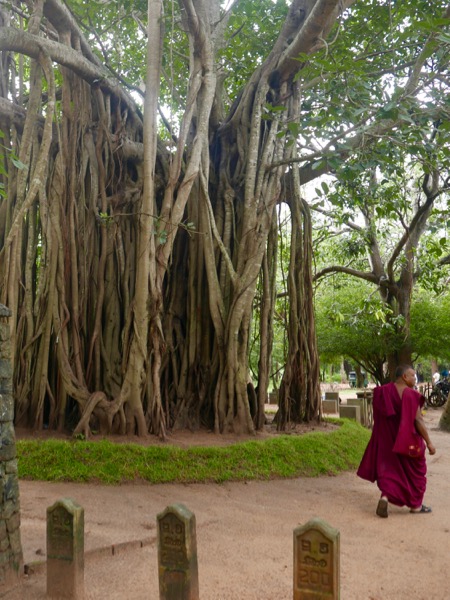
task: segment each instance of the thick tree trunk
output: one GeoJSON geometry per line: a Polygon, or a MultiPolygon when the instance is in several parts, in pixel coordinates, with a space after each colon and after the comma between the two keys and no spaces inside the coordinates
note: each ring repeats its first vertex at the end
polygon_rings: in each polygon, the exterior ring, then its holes
{"type": "Polygon", "coordinates": [[[274,296],[274,207],[282,198],[281,180],[285,167],[272,165],[288,156],[288,124],[299,116],[291,100],[294,76],[301,66],[296,57],[321,45],[342,3],[337,0],[294,0],[275,46],[248,82],[228,116],[221,114],[216,59],[222,4],[205,0],[182,1],[183,34],[189,36],[190,73],[186,91],[186,109],[173,144],[157,141],[157,108],[161,59],[162,0],[152,0],[148,7],[148,62],[145,127],[134,102],[101,65],[65,5],[55,0],[37,1],[26,32],[15,27],[19,20],[0,9],[0,47],[2,59],[0,110],[9,160],[14,149],[22,162],[7,160],[7,201],[0,206],[1,298],[13,311],[11,326],[16,365],[17,417],[21,424],[62,428],[66,423],[88,436],[92,428],[145,435],[149,430],[164,437],[169,426],[214,426],[216,431],[250,431],[262,427],[269,376],[274,296]],[[248,361],[250,324],[256,284],[264,266],[260,374],[257,399],[249,375],[248,361]],[[12,51],[31,58],[29,86],[17,86],[12,51]],[[193,240],[179,229],[184,219],[193,224],[193,240]],[[144,163],[138,160],[144,146],[144,163]],[[52,70],[59,64],[57,78],[52,70]]]}
{"type": "Polygon", "coordinates": [[[288,331],[289,347],[285,370],[279,392],[279,410],[276,416],[278,430],[284,430],[290,422],[296,423],[315,419],[320,420],[320,374],[314,316],[312,264],[312,228],[308,205],[299,197],[299,188],[295,189],[295,177],[293,195],[291,202],[292,225],[291,234],[291,258],[288,277],[289,303],[289,320],[288,331]]]}
{"type": "Polygon", "coordinates": [[[267,252],[264,257],[262,268],[262,276],[261,309],[259,313],[260,326],[259,331],[260,345],[258,367],[258,390],[256,401],[255,413],[253,417],[255,425],[258,430],[262,429],[265,422],[265,405],[270,382],[270,373],[272,366],[273,328],[273,323],[276,295],[277,240],[278,230],[277,225],[277,221],[274,217],[268,240],[267,252]]]}
{"type": "Polygon", "coordinates": [[[161,399],[160,373],[162,332],[160,322],[160,316],[162,308],[162,288],[157,285],[156,248],[154,217],[156,213],[156,196],[155,172],[157,156],[157,113],[162,55],[162,0],[150,0],[148,4],[148,34],[147,65],[144,131],[144,185],[139,217],[137,250],[136,283],[134,297],[130,351],[121,392],[121,404],[126,403],[127,433],[137,433],[141,436],[146,434],[147,426],[144,415],[142,399],[145,382],[145,374],[149,340],[151,349],[150,362],[150,377],[152,394],[148,398],[147,414],[155,432],[164,438],[166,434],[166,424],[161,399]]]}
{"type": "Polygon", "coordinates": [[[448,399],[447,397],[447,401],[444,407],[444,409],[439,422],[439,429],[444,430],[442,431],[450,432],[450,403],[449,399],[450,397],[450,393],[448,399]]]}
{"type": "MultiPolygon", "coordinates": [[[[395,349],[388,353],[387,360],[388,367],[387,380],[394,381],[396,367],[400,365],[412,365],[412,350],[410,340],[410,316],[411,300],[413,288],[413,282],[412,277],[407,276],[401,278],[400,283],[396,285],[390,293],[388,299],[388,304],[391,310],[391,317],[395,349]]],[[[412,260],[409,267],[404,269],[410,273],[413,268],[412,260]]]]}

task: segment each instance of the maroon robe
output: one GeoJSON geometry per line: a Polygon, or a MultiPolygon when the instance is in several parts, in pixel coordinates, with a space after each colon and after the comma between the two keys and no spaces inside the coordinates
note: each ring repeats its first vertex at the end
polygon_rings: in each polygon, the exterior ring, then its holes
{"type": "Polygon", "coordinates": [[[426,475],[425,442],[415,429],[415,419],[418,409],[423,405],[424,397],[416,391],[405,387],[401,399],[394,383],[390,383],[379,387],[375,388],[373,400],[374,424],[371,437],[357,472],[358,476],[372,482],[376,482],[383,496],[387,497],[389,502],[395,505],[416,508],[421,508],[426,486],[426,475]],[[416,446],[418,457],[412,457],[408,455],[412,446],[416,446]]]}

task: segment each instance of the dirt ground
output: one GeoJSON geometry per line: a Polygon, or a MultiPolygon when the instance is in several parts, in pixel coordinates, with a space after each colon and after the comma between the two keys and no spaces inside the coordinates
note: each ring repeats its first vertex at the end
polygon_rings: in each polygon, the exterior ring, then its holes
{"type": "MultiPolygon", "coordinates": [[[[314,517],[320,517],[340,531],[341,600],[447,600],[450,595],[445,569],[450,548],[450,435],[436,430],[441,411],[430,410],[424,415],[438,454],[428,458],[428,485],[426,501],[433,509],[432,514],[411,515],[406,508],[390,507],[389,519],[381,519],[374,514],[379,493],[376,486],[361,480],[352,472],[333,477],[262,482],[214,484],[164,485],[137,484],[114,486],[20,481],[21,515],[21,532],[25,563],[30,565],[21,587],[5,596],[8,600],[37,600],[45,598],[46,508],[61,498],[71,497],[85,508],[85,587],[87,600],[154,600],[159,599],[156,538],[156,516],[168,505],[181,502],[196,514],[200,593],[201,600],[291,600],[293,596],[293,529],[314,517]]],[[[193,441],[189,434],[178,434],[173,441],[182,445],[193,441]]]]}

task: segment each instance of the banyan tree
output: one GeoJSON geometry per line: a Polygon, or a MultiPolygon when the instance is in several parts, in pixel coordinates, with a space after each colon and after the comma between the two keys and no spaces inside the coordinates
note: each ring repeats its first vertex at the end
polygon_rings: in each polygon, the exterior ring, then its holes
{"type": "Polygon", "coordinates": [[[281,424],[294,417],[303,421],[318,417],[319,386],[314,327],[311,321],[310,226],[307,207],[301,197],[299,175],[287,167],[298,151],[288,124],[298,122],[302,92],[298,76],[308,55],[325,46],[329,31],[348,3],[336,0],[295,0],[290,3],[263,3],[258,7],[274,14],[271,48],[254,48],[252,72],[233,73],[234,97],[227,81],[226,51],[240,31],[232,9],[215,0],[148,1],[147,24],[141,6],[103,2],[86,6],[54,0],[4,3],[0,8],[2,174],[3,194],[0,213],[0,267],[1,301],[13,310],[11,333],[15,360],[16,425],[71,429],[88,435],[92,429],[142,435],[151,432],[163,437],[171,427],[210,427],[217,431],[253,432],[264,424],[263,408],[269,383],[273,309],[275,300],[276,206],[283,201],[295,215],[292,266],[289,365],[282,385],[281,424]],[[257,288],[260,336],[258,382],[249,377],[249,337],[257,288]],[[135,26],[119,59],[119,29],[132,21],[135,26]],[[119,71],[120,60],[127,61],[135,80],[125,82],[119,71]]]}

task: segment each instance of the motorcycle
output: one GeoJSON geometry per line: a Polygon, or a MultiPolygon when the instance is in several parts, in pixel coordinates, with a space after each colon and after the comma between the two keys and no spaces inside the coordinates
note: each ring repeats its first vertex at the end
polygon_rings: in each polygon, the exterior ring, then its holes
{"type": "Polygon", "coordinates": [[[433,386],[432,391],[429,396],[427,400],[428,405],[433,408],[437,408],[441,407],[446,403],[448,396],[450,392],[450,381],[447,377],[441,380],[440,380],[433,386]]]}

